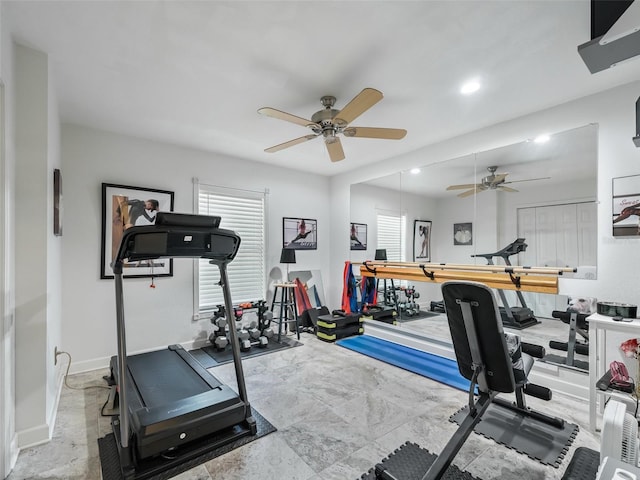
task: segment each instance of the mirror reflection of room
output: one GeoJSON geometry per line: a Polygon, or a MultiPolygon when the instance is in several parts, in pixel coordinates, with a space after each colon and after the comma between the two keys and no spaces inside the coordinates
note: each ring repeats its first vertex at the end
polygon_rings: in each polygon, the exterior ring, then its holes
{"type": "MultiPolygon", "coordinates": [[[[351,221],[368,224],[369,248],[365,251],[352,251],[350,260],[355,264],[374,259],[375,249],[386,248],[388,261],[425,263],[419,255],[417,228],[430,221],[429,262],[436,263],[483,265],[489,264],[541,267],[570,267],[576,273],[562,272],[563,292],[579,295],[581,281],[597,278],[597,219],[596,215],[597,169],[597,125],[588,125],[551,135],[420,167],[351,186],[351,221]],[[524,246],[512,251],[507,248],[519,238],[524,246]],[[499,255],[506,247],[509,254],[499,255]]],[[[495,291],[503,309],[516,315],[516,323],[510,324],[506,314],[506,329],[511,327],[526,340],[546,345],[550,339],[566,337],[567,325],[552,317],[553,310],[566,310],[570,295],[509,291],[495,291]]],[[[397,280],[393,282],[396,293],[396,328],[413,330],[437,339],[448,340],[449,334],[440,305],[440,283],[397,280]]],[[[379,282],[378,299],[394,298],[387,291],[391,282],[379,282]]]]}

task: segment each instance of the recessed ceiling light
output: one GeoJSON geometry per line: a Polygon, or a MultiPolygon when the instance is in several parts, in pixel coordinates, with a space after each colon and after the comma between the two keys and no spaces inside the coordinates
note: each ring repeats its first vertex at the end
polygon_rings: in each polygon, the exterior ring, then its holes
{"type": "Polygon", "coordinates": [[[479,90],[480,88],[480,84],[478,81],[474,80],[466,83],[461,87],[460,92],[465,95],[468,95],[473,93],[479,90]]]}
{"type": "Polygon", "coordinates": [[[410,170],[411,175],[412,174],[416,174],[420,173],[421,170],[418,168],[414,168],[410,170]]]}
{"type": "Polygon", "coordinates": [[[534,140],[535,143],[544,143],[550,140],[550,136],[547,134],[544,134],[537,136],[534,140]]]}

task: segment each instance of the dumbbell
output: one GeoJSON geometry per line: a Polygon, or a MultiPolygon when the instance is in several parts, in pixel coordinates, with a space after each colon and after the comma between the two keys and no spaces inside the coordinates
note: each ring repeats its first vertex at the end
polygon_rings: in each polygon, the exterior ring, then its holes
{"type": "Polygon", "coordinates": [[[241,341],[250,339],[249,331],[243,328],[237,331],[237,333],[238,339],[241,341]]]}
{"type": "Polygon", "coordinates": [[[225,349],[229,342],[226,336],[219,336],[215,338],[215,340],[211,343],[213,343],[217,350],[221,351],[225,349]]]}
{"type": "Polygon", "coordinates": [[[251,342],[248,338],[246,339],[239,339],[240,346],[240,350],[242,351],[246,351],[250,350],[251,346],[252,346],[251,342]]]}
{"type": "Polygon", "coordinates": [[[260,331],[257,327],[257,323],[255,320],[250,323],[248,330],[251,339],[257,339],[261,336],[261,332],[260,331]]]}
{"type": "Polygon", "coordinates": [[[256,345],[261,348],[266,348],[268,345],[269,341],[267,337],[263,336],[259,336],[259,337],[256,342],[252,342],[252,345],[256,345]]]}
{"type": "Polygon", "coordinates": [[[227,319],[225,317],[221,317],[221,318],[216,319],[215,324],[217,326],[221,329],[224,330],[228,323],[227,319]]]}

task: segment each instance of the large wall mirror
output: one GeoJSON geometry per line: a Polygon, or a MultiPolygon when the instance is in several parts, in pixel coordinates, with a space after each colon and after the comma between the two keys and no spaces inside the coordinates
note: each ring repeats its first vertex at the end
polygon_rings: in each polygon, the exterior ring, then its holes
{"type": "MultiPolygon", "coordinates": [[[[512,265],[577,267],[577,273],[564,276],[572,278],[568,282],[577,282],[573,292],[579,291],[580,282],[597,278],[597,260],[597,125],[589,125],[550,135],[538,141],[532,140],[476,153],[442,162],[429,164],[411,171],[404,171],[351,186],[351,222],[367,225],[368,238],[366,251],[351,250],[351,261],[355,263],[374,258],[376,248],[387,248],[389,260],[424,261],[419,255],[424,254],[420,227],[430,221],[428,261],[445,263],[486,264],[486,258],[477,255],[497,252],[518,238],[525,238],[526,250],[510,258],[512,265]]],[[[537,317],[550,318],[552,309],[566,309],[567,296],[524,292],[524,298],[537,317]]],[[[418,291],[421,309],[429,309],[430,302],[441,300],[440,285],[427,282],[413,285],[401,284],[418,291]]],[[[420,322],[399,320],[399,328],[416,328],[420,322]]],[[[512,305],[519,303],[515,292],[505,292],[508,302],[512,305]]],[[[503,264],[502,259],[494,257],[494,263],[503,264]]],[[[437,338],[438,332],[429,332],[437,338]]]]}

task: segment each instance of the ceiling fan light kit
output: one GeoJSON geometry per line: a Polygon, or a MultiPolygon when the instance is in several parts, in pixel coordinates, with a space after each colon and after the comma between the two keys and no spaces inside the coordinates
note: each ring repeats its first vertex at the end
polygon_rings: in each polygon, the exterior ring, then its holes
{"type": "Polygon", "coordinates": [[[407,132],[403,129],[368,127],[354,127],[348,125],[382,99],[384,94],[374,88],[365,88],[344,107],[340,110],[334,109],[336,98],[328,95],[321,97],[321,103],[325,108],[314,113],[309,120],[269,107],[259,108],[258,113],[275,118],[291,122],[311,129],[313,133],[267,148],[265,152],[271,153],[285,149],[313,139],[319,136],[323,137],[331,161],[336,162],[345,158],[339,134],[350,137],[386,139],[398,140],[404,138],[407,132]]]}

